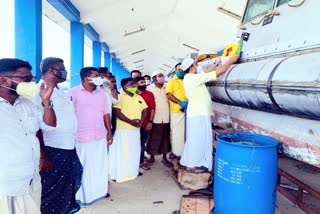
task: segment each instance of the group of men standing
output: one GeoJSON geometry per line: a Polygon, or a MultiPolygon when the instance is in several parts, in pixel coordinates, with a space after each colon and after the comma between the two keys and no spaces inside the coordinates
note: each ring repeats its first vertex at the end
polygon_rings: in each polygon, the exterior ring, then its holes
{"type": "Polygon", "coordinates": [[[82,83],[65,94],[58,84],[65,81],[68,76],[62,59],[50,57],[43,60],[40,65],[42,77],[37,86],[31,72],[32,68],[28,62],[18,59],[0,59],[0,115],[3,121],[0,126],[1,130],[0,147],[0,213],[21,213],[25,214],[48,213],[75,213],[80,209],[80,205],[88,205],[102,198],[108,197],[108,145],[113,141],[110,116],[112,103],[116,102],[118,95],[115,86],[115,80],[108,71],[99,73],[97,68],[89,67],[81,69],[80,74],[82,83]],[[102,86],[107,82],[107,87],[102,86]]]}
{"type": "Polygon", "coordinates": [[[63,59],[50,57],[41,62],[42,77],[37,86],[31,72],[32,68],[28,62],[17,59],[0,59],[0,117],[2,121],[0,125],[1,134],[0,143],[0,213],[35,214],[40,213],[75,213],[80,209],[80,205],[89,205],[103,198],[109,197],[108,190],[108,178],[120,183],[131,180],[142,174],[138,168],[149,170],[155,160],[155,155],[163,155],[162,162],[166,167],[172,167],[172,163],[166,157],[172,151],[169,159],[178,158],[184,167],[205,167],[212,171],[211,139],[210,135],[211,127],[210,116],[212,111],[210,96],[204,84],[225,72],[238,58],[234,57],[214,72],[216,66],[210,67],[197,76],[197,66],[195,61],[187,59],[176,66],[176,78],[171,80],[165,85],[164,74],[158,71],[153,72],[151,77],[154,84],[150,84],[150,76],[141,77],[140,71],[133,71],[131,75],[140,74],[134,78],[126,78],[121,80],[122,93],[117,92],[115,80],[107,68],[84,67],[80,70],[81,84],[64,93],[59,84],[65,81],[67,77],[63,59]],[[144,158],[145,146],[150,158],[144,158]]]}

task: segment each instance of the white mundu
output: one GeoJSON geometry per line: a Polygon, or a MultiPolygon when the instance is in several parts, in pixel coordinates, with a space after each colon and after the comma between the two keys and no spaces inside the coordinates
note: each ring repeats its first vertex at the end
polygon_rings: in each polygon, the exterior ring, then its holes
{"type": "Polygon", "coordinates": [[[138,176],[141,146],[140,143],[140,129],[125,129],[117,128],[114,136],[113,143],[109,148],[109,152],[110,156],[109,158],[110,166],[110,178],[118,183],[129,181],[134,179],[138,176]]]}
{"type": "Polygon", "coordinates": [[[212,108],[211,97],[205,85],[206,82],[216,79],[216,75],[214,71],[209,73],[191,74],[185,75],[184,80],[184,84],[186,95],[189,101],[188,107],[187,111],[186,142],[184,149],[183,154],[180,161],[181,164],[188,167],[198,167],[202,166],[207,167],[210,172],[212,169],[212,164],[213,158],[212,154],[213,146],[212,141],[211,120],[212,108]]]}
{"type": "Polygon", "coordinates": [[[107,143],[105,138],[96,141],[84,142],[76,142],[76,150],[80,161],[84,169],[82,177],[82,184],[80,188],[76,194],[76,199],[80,201],[80,204],[85,206],[90,205],[106,197],[108,189],[108,156],[107,143]]]}
{"type": "Polygon", "coordinates": [[[13,212],[19,214],[40,214],[40,205],[41,187],[39,171],[40,150],[39,146],[39,142],[36,136],[36,133],[40,128],[44,130],[53,130],[56,128],[47,126],[43,121],[43,112],[42,108],[38,108],[29,100],[24,98],[18,97],[13,105],[4,99],[0,97],[0,117],[2,121],[0,124],[1,135],[0,140],[0,214],[8,214],[13,212]]]}

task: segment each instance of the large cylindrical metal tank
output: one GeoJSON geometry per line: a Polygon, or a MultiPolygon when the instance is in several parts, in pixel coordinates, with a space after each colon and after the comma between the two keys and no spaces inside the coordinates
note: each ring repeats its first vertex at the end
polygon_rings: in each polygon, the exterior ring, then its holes
{"type": "Polygon", "coordinates": [[[317,120],[320,120],[320,53],[311,53],[307,54],[289,57],[277,58],[272,58],[264,60],[248,62],[235,65],[216,81],[208,84],[208,88],[211,94],[213,101],[231,105],[283,114],[285,114],[317,120]]]}

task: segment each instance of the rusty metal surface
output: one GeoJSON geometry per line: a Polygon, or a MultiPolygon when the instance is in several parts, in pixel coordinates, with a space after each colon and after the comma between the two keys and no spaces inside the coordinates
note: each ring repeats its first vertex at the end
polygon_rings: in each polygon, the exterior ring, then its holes
{"type": "Polygon", "coordinates": [[[233,130],[238,131],[248,132],[268,135],[278,139],[281,144],[280,151],[290,157],[320,168],[320,125],[319,121],[289,116],[285,115],[253,110],[245,108],[217,103],[213,103],[214,111],[213,122],[216,126],[227,127],[232,127],[233,130]]]}
{"type": "Polygon", "coordinates": [[[278,191],[288,198],[288,199],[302,209],[308,214],[315,214],[319,213],[318,211],[311,208],[305,203],[303,202],[304,190],[317,199],[320,200],[320,193],[298,179],[281,169],[279,169],[279,176],[278,191]],[[281,186],[281,179],[282,177],[286,178],[294,184],[298,186],[298,188],[297,195],[295,196],[289,192],[286,188],[281,186]]]}

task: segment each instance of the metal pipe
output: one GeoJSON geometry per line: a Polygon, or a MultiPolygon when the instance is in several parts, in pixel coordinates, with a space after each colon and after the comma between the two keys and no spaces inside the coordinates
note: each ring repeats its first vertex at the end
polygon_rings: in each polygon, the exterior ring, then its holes
{"type": "Polygon", "coordinates": [[[232,105],[258,110],[306,118],[314,120],[320,120],[320,89],[320,63],[318,59],[320,58],[320,53],[317,52],[288,58],[272,59],[256,62],[243,63],[234,66],[228,71],[217,81],[208,83],[207,86],[211,94],[212,100],[223,104],[232,105]]]}

